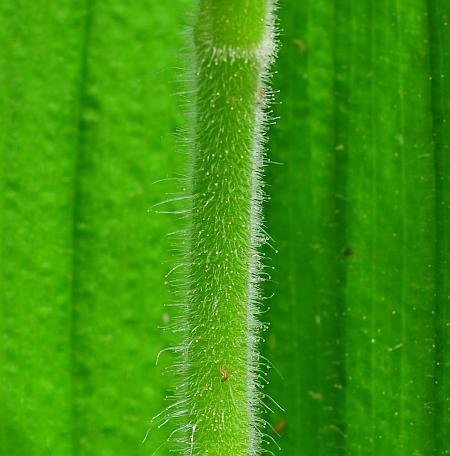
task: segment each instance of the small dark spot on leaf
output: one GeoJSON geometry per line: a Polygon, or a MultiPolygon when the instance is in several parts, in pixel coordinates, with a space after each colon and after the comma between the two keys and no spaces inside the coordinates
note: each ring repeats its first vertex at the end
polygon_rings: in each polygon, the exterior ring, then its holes
{"type": "Polygon", "coordinates": [[[302,40],[295,38],[293,39],[293,43],[296,47],[298,51],[301,55],[303,55],[305,54],[307,49],[305,44],[302,40]]]}
{"type": "Polygon", "coordinates": [[[273,434],[271,435],[276,436],[280,436],[282,432],[286,425],[286,421],[283,419],[281,419],[274,429],[273,434]]]}
{"type": "Polygon", "coordinates": [[[354,255],[354,253],[351,247],[349,246],[345,247],[345,248],[343,252],[343,256],[346,257],[350,257],[354,255]]]}

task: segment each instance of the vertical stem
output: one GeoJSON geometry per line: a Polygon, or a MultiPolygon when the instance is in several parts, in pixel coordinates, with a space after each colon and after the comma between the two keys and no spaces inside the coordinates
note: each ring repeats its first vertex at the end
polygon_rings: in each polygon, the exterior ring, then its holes
{"type": "Polygon", "coordinates": [[[264,90],[263,86],[267,67],[273,52],[271,6],[269,0],[200,0],[197,20],[194,29],[195,57],[195,111],[194,156],[191,183],[193,195],[191,224],[189,230],[189,261],[184,375],[185,402],[183,409],[188,416],[187,454],[226,454],[241,455],[256,454],[260,441],[257,423],[258,392],[257,379],[258,356],[256,349],[260,325],[257,321],[257,288],[259,264],[257,249],[262,237],[260,231],[260,208],[261,128],[263,121],[264,90]]]}

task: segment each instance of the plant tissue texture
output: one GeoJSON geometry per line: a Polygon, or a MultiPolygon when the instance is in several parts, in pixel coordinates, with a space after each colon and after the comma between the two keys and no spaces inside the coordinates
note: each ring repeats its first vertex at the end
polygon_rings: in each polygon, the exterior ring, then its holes
{"type": "MultiPolygon", "coordinates": [[[[263,163],[262,132],[265,116],[267,70],[274,53],[273,5],[270,1],[252,0],[204,0],[199,2],[196,21],[193,29],[194,53],[194,71],[193,155],[190,182],[191,202],[187,242],[188,258],[184,318],[179,326],[185,336],[180,367],[183,384],[178,389],[178,403],[168,410],[170,415],[184,416],[185,420],[178,431],[185,436],[185,454],[206,455],[254,455],[259,453],[263,428],[259,410],[263,396],[260,379],[258,345],[261,329],[259,319],[258,284],[262,275],[258,248],[265,238],[261,228],[262,185],[260,181],[263,163]]],[[[176,441],[180,438],[175,431],[176,441]]]]}
{"type": "Polygon", "coordinates": [[[450,448],[449,327],[450,143],[450,5],[448,1],[320,1],[286,1],[279,12],[282,40],[273,88],[280,91],[275,112],[280,119],[270,133],[269,157],[283,165],[269,168],[268,182],[272,197],[267,208],[267,228],[275,240],[279,254],[274,256],[273,282],[267,285],[271,295],[270,330],[264,352],[282,375],[272,370],[270,391],[286,410],[271,418],[274,426],[283,421],[284,428],[276,439],[286,454],[364,456],[448,455],[450,448]]]}
{"type": "MultiPolygon", "coordinates": [[[[55,0],[18,2],[6,0],[0,2],[0,339],[0,454],[9,456],[144,455],[152,451],[148,444],[140,446],[152,416],[164,406],[165,378],[160,376],[163,366],[155,367],[156,354],[169,343],[170,337],[159,330],[165,319],[163,304],[169,296],[161,278],[170,266],[169,245],[163,237],[175,228],[174,220],[148,212],[170,185],[152,183],[182,170],[173,135],[182,124],[174,92],[178,91],[177,76],[178,51],[184,44],[180,33],[190,1],[157,2],[144,0],[118,1],[55,0]]],[[[161,431],[153,430],[156,440],[161,431]]]]}

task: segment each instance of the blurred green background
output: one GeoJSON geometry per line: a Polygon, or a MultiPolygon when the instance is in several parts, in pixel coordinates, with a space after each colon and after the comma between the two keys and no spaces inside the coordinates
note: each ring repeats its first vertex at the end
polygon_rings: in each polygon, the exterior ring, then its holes
{"type": "MultiPolygon", "coordinates": [[[[267,167],[266,225],[278,254],[267,248],[272,279],[265,284],[269,308],[263,353],[272,363],[269,393],[284,408],[264,416],[279,433],[272,436],[287,455],[338,455],[421,456],[450,454],[449,318],[450,96],[450,3],[446,0],[304,0],[279,0],[280,53],[274,72],[276,125],[269,130],[268,157],[276,163],[267,167]]],[[[180,228],[178,218],[159,214],[151,207],[180,189],[172,178],[185,174],[186,155],[178,134],[187,127],[184,103],[188,42],[183,34],[191,20],[195,0],[148,1],[80,0],[4,0],[0,6],[0,450],[2,456],[78,455],[151,455],[168,435],[166,430],[153,429],[145,444],[141,444],[153,416],[164,408],[171,381],[161,374],[172,359],[168,353],[156,367],[156,354],[177,339],[159,329],[173,317],[164,304],[173,301],[164,277],[175,263],[168,234],[180,228]]],[[[169,454],[164,446],[157,454],[169,454]]]]}

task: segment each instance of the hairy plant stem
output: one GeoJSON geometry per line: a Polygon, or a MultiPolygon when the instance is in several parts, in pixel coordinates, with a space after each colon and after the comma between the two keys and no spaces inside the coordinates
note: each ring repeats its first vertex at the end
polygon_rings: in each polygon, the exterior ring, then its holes
{"type": "Polygon", "coordinates": [[[262,127],[264,122],[265,86],[266,71],[274,52],[272,14],[272,6],[270,0],[200,0],[194,32],[195,60],[195,117],[193,169],[191,174],[192,212],[188,234],[189,254],[188,285],[183,372],[184,378],[182,407],[187,419],[188,434],[185,448],[186,454],[205,455],[258,455],[262,436],[258,408],[261,396],[258,384],[258,363],[257,344],[261,327],[257,319],[258,307],[259,255],[257,249],[262,240],[260,209],[261,193],[260,174],[262,163],[262,127]]]}

